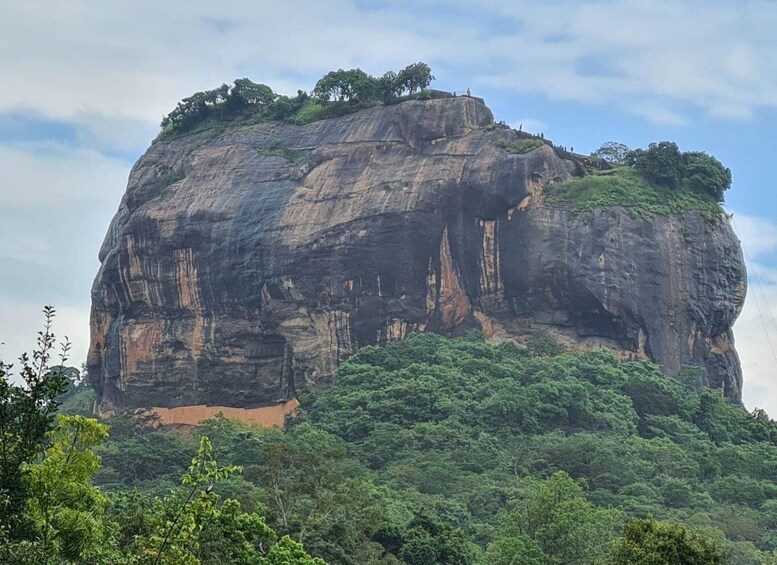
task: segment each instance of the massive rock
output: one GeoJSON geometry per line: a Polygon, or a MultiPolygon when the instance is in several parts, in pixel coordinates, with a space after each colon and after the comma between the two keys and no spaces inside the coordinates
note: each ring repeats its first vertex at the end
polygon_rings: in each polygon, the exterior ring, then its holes
{"type": "Polygon", "coordinates": [[[299,387],[325,379],[358,347],[400,339],[412,331],[433,331],[449,335],[480,327],[489,338],[522,340],[549,335],[575,347],[607,346],[626,359],[654,359],[673,375],[689,364],[705,368],[700,384],[721,389],[730,400],[740,402],[741,373],[730,330],[745,296],[745,272],[740,246],[724,214],[712,225],[695,212],[643,220],[616,209],[577,216],[564,206],[546,206],[542,196],[550,185],[585,173],[577,158],[548,146],[523,155],[509,154],[494,143],[521,134],[494,126],[492,114],[479,98],[448,97],[375,108],[302,126],[268,123],[210,131],[154,143],[132,170],[126,192],[100,252],[101,267],[93,287],[92,340],[88,364],[103,411],[123,407],[171,407],[207,404],[251,408],[291,398],[299,387]]]}

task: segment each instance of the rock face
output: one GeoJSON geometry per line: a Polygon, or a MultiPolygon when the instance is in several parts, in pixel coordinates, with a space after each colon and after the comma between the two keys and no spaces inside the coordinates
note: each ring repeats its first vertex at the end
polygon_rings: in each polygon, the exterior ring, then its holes
{"type": "Polygon", "coordinates": [[[480,327],[489,338],[523,340],[549,335],[575,347],[608,346],[625,358],[650,358],[662,364],[670,375],[691,364],[706,368],[701,384],[722,389],[731,401],[740,401],[741,373],[731,331],[745,296],[745,270],[739,243],[724,215],[712,226],[697,213],[635,220],[622,210],[605,210],[583,216],[543,204],[543,193],[551,184],[585,173],[575,157],[546,146],[524,155],[509,154],[494,143],[519,133],[491,126],[494,117],[479,98],[459,97],[406,102],[300,126],[270,123],[206,132],[154,143],[131,171],[128,187],[99,255],[102,265],[92,289],[92,340],[88,365],[98,391],[100,409],[210,405],[257,407],[292,398],[296,389],[325,378],[358,347],[404,338],[411,331],[432,331],[449,335],[480,327]]]}

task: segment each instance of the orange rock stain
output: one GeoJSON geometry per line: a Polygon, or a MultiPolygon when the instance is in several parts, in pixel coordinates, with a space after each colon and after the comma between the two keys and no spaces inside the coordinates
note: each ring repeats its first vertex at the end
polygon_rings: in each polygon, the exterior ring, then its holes
{"type": "Polygon", "coordinates": [[[154,407],[149,409],[149,413],[158,416],[160,425],[182,425],[195,426],[204,420],[212,418],[221,413],[224,417],[237,420],[243,423],[259,425],[265,427],[283,427],[286,415],[294,412],[299,405],[299,401],[295,398],[281,404],[256,408],[241,408],[218,406],[198,405],[170,408],[154,407]]]}

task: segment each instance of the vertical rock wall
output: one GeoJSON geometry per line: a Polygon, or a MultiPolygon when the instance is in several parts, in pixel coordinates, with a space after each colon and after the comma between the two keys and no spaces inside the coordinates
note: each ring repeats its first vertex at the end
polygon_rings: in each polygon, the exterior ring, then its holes
{"type": "Polygon", "coordinates": [[[290,399],[298,387],[324,379],[358,347],[400,339],[414,331],[436,331],[450,336],[478,327],[493,339],[521,339],[550,334],[575,347],[609,346],[626,358],[652,358],[676,374],[685,363],[705,366],[704,385],[721,387],[734,402],[740,400],[741,376],[730,329],[743,304],[746,279],[739,244],[725,216],[712,226],[695,213],[644,221],[613,209],[584,218],[543,204],[542,193],[551,184],[581,173],[581,165],[546,146],[525,155],[511,155],[494,145],[498,139],[513,139],[518,133],[490,126],[493,115],[478,98],[459,97],[407,102],[301,126],[272,123],[197,134],[154,143],[132,170],[126,193],[99,254],[102,265],[93,286],[92,341],[88,363],[98,389],[100,409],[210,405],[256,407],[290,399]]]}

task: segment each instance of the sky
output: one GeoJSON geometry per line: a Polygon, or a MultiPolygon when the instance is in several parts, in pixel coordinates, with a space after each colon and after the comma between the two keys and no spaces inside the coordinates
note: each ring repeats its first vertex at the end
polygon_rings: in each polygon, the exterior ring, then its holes
{"type": "Polygon", "coordinates": [[[777,130],[777,2],[737,0],[670,1],[434,0],[287,0],[277,1],[127,0],[119,3],[100,0],[0,0],[0,343],[0,358],[7,362],[33,346],[44,304],[57,307],[56,333],[73,341],[71,362],[77,366],[87,357],[90,286],[99,266],[96,254],[125,188],[129,170],[156,135],[160,119],[184,96],[245,76],[287,95],[309,89],[330,69],[359,67],[375,75],[421,60],[429,64],[437,78],[433,87],[483,96],[498,120],[536,132],[584,154],[611,140],[642,148],[652,141],[675,140],[683,150],[706,150],[732,169],[734,181],[725,201],[745,250],[750,286],[744,310],[734,329],[744,373],[744,401],[747,408],[761,407],[777,418],[777,199],[772,168],[777,130]]]}

